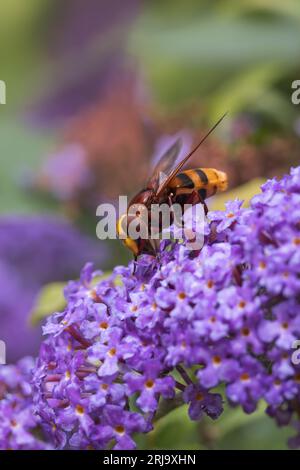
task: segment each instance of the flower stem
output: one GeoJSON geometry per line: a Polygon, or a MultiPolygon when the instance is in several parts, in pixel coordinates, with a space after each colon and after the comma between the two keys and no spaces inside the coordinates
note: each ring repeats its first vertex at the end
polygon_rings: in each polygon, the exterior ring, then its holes
{"type": "Polygon", "coordinates": [[[163,399],[160,403],[159,407],[156,413],[154,421],[156,422],[161,419],[175,409],[183,405],[184,403],[182,393],[178,393],[173,399],[163,399]]]}
{"type": "Polygon", "coordinates": [[[193,383],[191,379],[186,371],[182,366],[178,365],[177,364],[176,369],[180,374],[183,379],[186,383],[188,385],[192,384],[193,383]]]}

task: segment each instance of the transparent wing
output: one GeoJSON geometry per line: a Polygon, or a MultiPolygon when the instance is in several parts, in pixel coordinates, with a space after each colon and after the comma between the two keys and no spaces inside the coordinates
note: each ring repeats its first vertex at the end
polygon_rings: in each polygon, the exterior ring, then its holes
{"type": "Polygon", "coordinates": [[[157,164],[154,169],[152,175],[148,181],[147,186],[148,189],[152,189],[156,190],[167,178],[174,166],[182,146],[182,142],[179,137],[169,148],[162,156],[157,164]]]}
{"type": "Polygon", "coordinates": [[[184,165],[195,152],[221,122],[227,114],[227,111],[210,129],[204,136],[200,141],[192,150],[187,156],[182,159],[174,169],[170,171],[168,175],[161,181],[156,189],[156,195],[159,196],[164,190],[169,183],[176,175],[181,169],[184,165]]]}

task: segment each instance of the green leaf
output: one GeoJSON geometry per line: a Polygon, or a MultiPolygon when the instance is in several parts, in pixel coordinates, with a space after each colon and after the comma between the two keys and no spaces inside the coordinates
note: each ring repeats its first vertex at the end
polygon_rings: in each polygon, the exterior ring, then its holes
{"type": "Polygon", "coordinates": [[[217,421],[213,421],[206,417],[200,424],[200,430],[204,443],[208,443],[208,447],[217,450],[221,449],[226,450],[253,450],[274,449],[278,450],[287,448],[287,440],[293,433],[291,427],[278,427],[273,419],[265,414],[266,403],[261,401],[254,413],[246,414],[240,407],[232,408],[226,402],[224,406],[224,412],[217,421]]]}
{"type": "Polygon", "coordinates": [[[236,2],[236,0],[230,0],[223,2],[222,6],[227,13],[233,15],[243,15],[251,13],[256,13],[260,11],[264,13],[267,12],[273,15],[284,15],[294,20],[300,21],[300,5],[298,0],[284,0],[286,1],[278,0],[249,0],[242,2],[236,2]]]}
{"type": "Polygon", "coordinates": [[[43,156],[48,153],[52,142],[52,137],[48,135],[37,133],[23,126],[1,112],[6,111],[6,107],[2,106],[0,110],[0,149],[1,161],[0,184],[1,191],[0,206],[0,213],[44,213],[49,210],[57,210],[57,205],[49,203],[39,196],[31,194],[23,188],[27,177],[34,173],[34,171],[41,163],[43,156]]]}
{"type": "Polygon", "coordinates": [[[248,207],[251,198],[260,193],[260,189],[261,185],[266,181],[262,178],[255,178],[249,182],[224,193],[219,194],[210,201],[208,203],[209,210],[224,210],[226,202],[237,198],[244,201],[244,207],[248,207]]]}
{"type": "Polygon", "coordinates": [[[261,401],[258,406],[257,410],[251,414],[246,414],[240,407],[231,408],[226,402],[224,406],[224,412],[218,420],[214,421],[207,417],[197,422],[190,420],[187,413],[187,405],[184,405],[174,410],[160,420],[156,423],[153,431],[146,435],[139,435],[135,436],[139,449],[168,449],[172,450],[181,449],[199,449],[203,450],[208,449],[242,449],[287,449],[286,441],[293,433],[292,427],[281,428],[276,425],[275,421],[265,414],[266,403],[261,401]]]}
{"type": "MultiPolygon", "coordinates": [[[[268,104],[263,111],[280,124],[286,125],[285,121],[291,122],[296,112],[290,100],[291,83],[297,71],[300,42],[299,30],[300,6],[290,1],[288,12],[276,1],[275,15],[251,15],[235,12],[231,2],[226,2],[227,7],[210,8],[204,5],[194,11],[193,17],[179,14],[175,19],[173,10],[171,18],[164,18],[161,13],[160,3],[145,10],[132,33],[129,45],[131,52],[138,57],[143,66],[159,100],[164,104],[176,106],[187,100],[200,99],[199,108],[208,115],[210,122],[226,110],[231,112],[243,110],[260,111],[261,107],[267,100],[268,104]]],[[[269,9],[272,14],[272,5],[269,9]]]]}
{"type": "Polygon", "coordinates": [[[138,444],[138,448],[149,449],[161,449],[176,450],[181,449],[192,450],[203,449],[198,438],[197,427],[198,429],[198,423],[190,420],[187,413],[187,405],[184,405],[172,411],[167,415],[159,420],[155,425],[154,430],[144,436],[144,435],[135,437],[138,444]]]}
{"type": "MultiPolygon", "coordinates": [[[[48,316],[55,312],[60,311],[64,309],[66,305],[66,300],[64,296],[64,289],[68,283],[65,282],[54,282],[46,285],[42,288],[36,298],[34,306],[30,315],[30,321],[33,325],[37,324],[48,316]]],[[[95,286],[102,280],[108,278],[111,274],[111,272],[105,272],[102,276],[98,276],[94,277],[91,283],[91,289],[95,286]]],[[[118,276],[114,281],[114,285],[121,285],[118,276]]]]}
{"type": "Polygon", "coordinates": [[[16,104],[27,102],[30,95],[35,92],[38,86],[42,87],[44,85],[36,80],[38,71],[40,70],[42,62],[45,61],[45,51],[42,50],[42,45],[45,41],[46,37],[41,26],[46,24],[52,2],[48,0],[26,0],[26,2],[21,2],[18,0],[1,0],[0,29],[1,79],[5,80],[7,84],[7,102],[6,109],[13,109],[16,104]]]}
{"type": "Polygon", "coordinates": [[[231,409],[227,405],[227,409],[221,417],[218,424],[218,431],[219,439],[225,437],[226,435],[239,429],[243,426],[253,423],[259,420],[265,416],[265,411],[266,405],[264,402],[260,402],[258,407],[256,411],[250,415],[245,413],[240,407],[231,409]]]}
{"type": "Polygon", "coordinates": [[[66,305],[66,301],[63,294],[64,287],[67,285],[63,282],[55,282],[46,285],[42,289],[38,295],[36,299],[35,304],[31,313],[30,317],[30,321],[33,325],[37,325],[41,321],[48,316],[53,313],[64,309],[66,305]]]}
{"type": "Polygon", "coordinates": [[[239,112],[244,109],[252,110],[253,108],[256,109],[260,101],[264,99],[267,92],[272,86],[274,82],[280,78],[280,68],[274,63],[267,63],[255,67],[242,70],[234,78],[225,79],[224,84],[220,84],[210,102],[210,117],[212,121],[215,121],[216,117],[228,110],[233,114],[239,112]]]}
{"type": "MultiPolygon", "coordinates": [[[[250,415],[247,415],[241,411],[244,415],[244,419],[239,416],[234,416],[233,420],[233,424],[229,426],[225,434],[221,433],[221,437],[216,441],[215,446],[216,449],[253,450],[287,450],[287,440],[294,432],[290,426],[280,428],[276,425],[275,421],[263,413],[261,407],[258,411],[250,415]]],[[[234,412],[236,410],[232,410],[230,413],[234,412]]],[[[220,421],[220,427],[223,425],[220,421]]]]}
{"type": "Polygon", "coordinates": [[[215,15],[209,15],[205,14],[195,16],[194,20],[184,21],[176,25],[167,27],[157,15],[144,15],[138,24],[138,29],[132,34],[131,48],[144,59],[154,64],[155,60],[175,60],[183,65],[192,65],[199,64],[204,68],[209,65],[220,69],[234,67],[247,66],[251,64],[282,63],[293,65],[293,61],[298,61],[300,41],[297,23],[289,22],[284,19],[273,22],[253,19],[233,18],[215,15]]]}

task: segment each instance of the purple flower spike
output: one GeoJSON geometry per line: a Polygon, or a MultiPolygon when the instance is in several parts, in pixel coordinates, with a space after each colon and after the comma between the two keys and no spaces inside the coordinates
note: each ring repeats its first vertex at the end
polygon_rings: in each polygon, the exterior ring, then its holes
{"type": "MultiPolygon", "coordinates": [[[[300,334],[299,314],[300,310],[300,218],[300,169],[294,169],[280,181],[271,180],[262,187],[262,193],[253,199],[249,208],[243,209],[239,200],[227,204],[225,212],[211,213],[205,228],[205,244],[200,252],[191,253],[183,243],[161,242],[159,260],[141,255],[133,272],[133,264],[116,268],[110,277],[92,286],[93,272],[90,264],[85,267],[79,281],[69,283],[66,290],[67,306],[65,311],[50,316],[44,329],[48,336],[43,343],[34,373],[35,405],[43,427],[56,447],[131,449],[135,446],[133,436],[135,432],[147,432],[155,425],[155,420],[172,400],[188,403],[190,419],[197,420],[206,415],[213,419],[220,417],[225,399],[233,406],[241,406],[245,413],[253,413],[260,401],[266,403],[266,411],[280,426],[289,424],[296,416],[300,393],[300,368],[293,359],[294,343],[300,334]],[[215,386],[222,392],[216,393],[215,386]]],[[[299,444],[297,435],[290,443],[294,446],[299,444]]]]}
{"type": "Polygon", "coordinates": [[[34,364],[34,360],[28,357],[23,359],[15,366],[0,366],[0,450],[40,450],[51,449],[51,445],[46,443],[41,437],[37,437],[37,431],[40,425],[41,418],[35,414],[32,398],[32,389],[30,384],[31,374],[34,364]]]}

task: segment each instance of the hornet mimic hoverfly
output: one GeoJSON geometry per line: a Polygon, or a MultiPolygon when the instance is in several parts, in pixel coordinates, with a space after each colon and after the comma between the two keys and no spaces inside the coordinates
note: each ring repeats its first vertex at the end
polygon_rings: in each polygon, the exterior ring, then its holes
{"type": "MultiPolygon", "coordinates": [[[[204,205],[205,213],[207,213],[207,208],[205,203],[205,199],[213,195],[218,191],[224,191],[227,187],[227,176],[224,172],[211,168],[199,168],[187,170],[180,172],[182,167],[225,117],[226,113],[215,124],[187,156],[185,156],[173,169],[181,147],[180,138],[164,153],[155,167],[151,177],[148,181],[146,187],[137,193],[130,202],[127,209],[127,213],[121,216],[117,223],[117,230],[119,237],[123,239],[124,243],[133,253],[135,259],[141,254],[147,254],[156,255],[158,247],[157,240],[145,239],[141,238],[133,239],[128,236],[127,230],[130,219],[129,209],[133,207],[138,208],[143,205],[151,215],[151,204],[162,204],[166,203],[170,206],[175,203],[182,205],[187,204],[194,205],[200,203],[204,205]]],[[[134,210],[135,218],[139,216],[139,210],[134,210]]]]}

